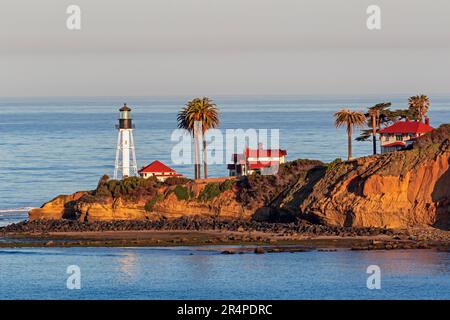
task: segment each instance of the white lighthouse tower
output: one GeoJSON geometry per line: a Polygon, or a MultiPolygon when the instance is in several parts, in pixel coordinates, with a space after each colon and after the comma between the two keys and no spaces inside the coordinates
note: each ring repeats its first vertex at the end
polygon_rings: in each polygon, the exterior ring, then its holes
{"type": "Polygon", "coordinates": [[[138,174],[136,157],[134,144],[133,133],[134,126],[133,125],[131,115],[131,110],[126,104],[120,109],[119,125],[115,125],[119,132],[118,135],[118,139],[116,149],[116,153],[114,175],[114,179],[118,179],[119,177],[124,178],[131,176],[135,176],[138,174]],[[121,175],[118,173],[121,172],[121,175]]]}

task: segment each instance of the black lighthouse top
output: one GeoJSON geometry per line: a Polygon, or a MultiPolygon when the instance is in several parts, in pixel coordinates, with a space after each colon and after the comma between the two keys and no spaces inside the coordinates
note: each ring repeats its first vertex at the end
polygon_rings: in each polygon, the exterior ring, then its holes
{"type": "Polygon", "coordinates": [[[120,113],[119,122],[119,129],[133,129],[132,119],[131,116],[131,109],[128,107],[126,103],[124,103],[123,107],[119,109],[120,113]]]}

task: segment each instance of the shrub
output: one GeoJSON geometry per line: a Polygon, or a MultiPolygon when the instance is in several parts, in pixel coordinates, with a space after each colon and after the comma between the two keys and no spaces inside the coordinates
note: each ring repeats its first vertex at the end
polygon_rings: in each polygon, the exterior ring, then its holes
{"type": "Polygon", "coordinates": [[[190,179],[183,177],[168,177],[164,182],[164,184],[168,186],[181,185],[185,184],[191,181],[190,179]]]}
{"type": "Polygon", "coordinates": [[[154,208],[154,207],[158,201],[162,200],[162,196],[158,194],[158,195],[155,196],[147,201],[144,207],[145,211],[150,212],[152,212],[154,208]]]}
{"type": "Polygon", "coordinates": [[[222,192],[232,189],[236,181],[229,179],[222,182],[219,187],[222,192]]]}
{"type": "Polygon", "coordinates": [[[189,200],[190,198],[191,193],[189,191],[187,187],[179,185],[177,185],[174,190],[173,192],[174,192],[178,200],[189,200]]]}
{"type": "Polygon", "coordinates": [[[273,175],[252,175],[243,177],[236,181],[236,186],[237,190],[236,195],[236,200],[248,208],[252,208],[270,205],[274,199],[280,195],[280,193],[299,182],[299,180],[308,180],[313,172],[315,176],[324,172],[325,166],[321,161],[304,159],[299,159],[297,160],[288,162],[280,165],[278,172],[273,175]]]}
{"type": "Polygon", "coordinates": [[[432,144],[441,144],[445,141],[450,139],[450,124],[443,124],[438,128],[418,138],[416,142],[413,146],[414,149],[417,149],[424,148],[432,144]]]}
{"type": "Polygon", "coordinates": [[[342,163],[342,159],[340,158],[336,158],[336,159],[326,165],[327,170],[330,170],[334,168],[339,164],[342,163]]]}
{"type": "Polygon", "coordinates": [[[125,199],[138,199],[143,197],[154,196],[156,191],[160,184],[155,177],[147,179],[139,177],[131,177],[121,180],[107,180],[109,179],[105,174],[100,180],[98,184],[97,188],[94,192],[95,197],[99,199],[107,197],[111,197],[116,198],[121,197],[125,199]]]}
{"type": "Polygon", "coordinates": [[[212,199],[218,196],[222,192],[218,183],[208,183],[199,195],[199,199],[203,201],[207,201],[212,199]]]}

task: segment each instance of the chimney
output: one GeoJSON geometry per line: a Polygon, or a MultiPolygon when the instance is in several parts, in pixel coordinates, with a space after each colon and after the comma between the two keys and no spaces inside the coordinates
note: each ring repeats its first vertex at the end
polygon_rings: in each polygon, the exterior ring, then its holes
{"type": "Polygon", "coordinates": [[[425,123],[426,125],[430,125],[430,119],[427,117],[425,117],[425,123]]]}
{"type": "Polygon", "coordinates": [[[409,122],[410,121],[409,117],[406,117],[406,122],[409,122]]]}

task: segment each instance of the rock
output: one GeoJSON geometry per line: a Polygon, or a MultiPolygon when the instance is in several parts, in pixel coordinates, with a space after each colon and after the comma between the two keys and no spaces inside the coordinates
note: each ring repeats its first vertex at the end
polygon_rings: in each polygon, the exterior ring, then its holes
{"type": "Polygon", "coordinates": [[[225,250],[220,253],[222,254],[231,255],[232,254],[236,254],[236,252],[231,250],[225,250]]]}
{"type": "Polygon", "coordinates": [[[254,250],[254,253],[257,254],[264,254],[266,252],[264,248],[260,247],[256,247],[254,250]]]}

